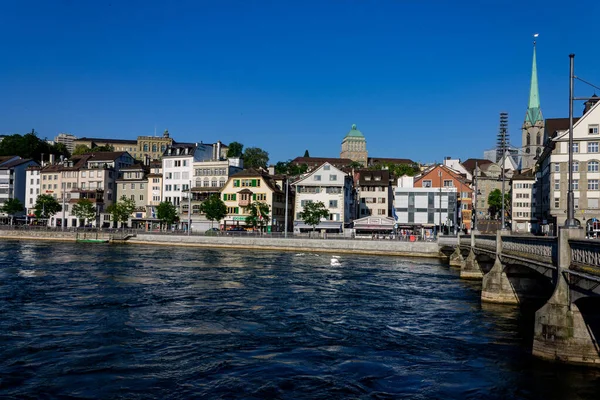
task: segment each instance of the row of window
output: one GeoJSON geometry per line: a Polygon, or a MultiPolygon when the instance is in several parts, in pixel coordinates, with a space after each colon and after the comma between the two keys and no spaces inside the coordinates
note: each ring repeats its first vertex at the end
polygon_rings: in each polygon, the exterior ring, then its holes
{"type": "MultiPolygon", "coordinates": [[[[329,214],[328,218],[326,218],[326,220],[331,221],[340,221],[340,214],[338,213],[331,213],[333,214],[329,214]]],[[[296,220],[302,220],[300,211],[299,213],[296,213],[296,220]]]]}
{"type": "Polygon", "coordinates": [[[227,168],[199,168],[195,169],[195,176],[210,176],[214,175],[219,176],[227,176],[227,168]]]}
{"type": "MultiPolygon", "coordinates": [[[[600,147],[599,142],[593,141],[595,142],[588,142],[587,145],[587,153],[599,153],[600,151],[600,147]]],[[[573,146],[573,153],[579,153],[580,145],[580,143],[574,141],[573,146]]]]}
{"type": "Polygon", "coordinates": [[[375,198],[376,197],[370,198],[361,198],[361,203],[365,204],[374,204],[378,203],[380,204],[384,204],[386,203],[386,199],[385,197],[375,198]]]}
{"type": "Polygon", "coordinates": [[[204,180],[200,179],[196,180],[196,186],[199,187],[223,187],[225,184],[225,179],[221,178],[218,182],[216,178],[214,178],[211,180],[207,179],[209,178],[204,178],[204,180]]]}
{"type": "MultiPolygon", "coordinates": [[[[329,177],[329,181],[337,181],[337,175],[333,174],[330,174],[329,177]]],[[[320,175],[314,175],[313,177],[314,181],[320,181],[322,180],[322,176],[320,175]]]]}
{"type": "MultiPolygon", "coordinates": [[[[597,198],[588,198],[587,201],[587,208],[590,209],[598,209],[599,207],[599,199],[597,198]]],[[[555,196],[554,201],[554,208],[560,208],[560,198],[555,196]]],[[[579,208],[579,198],[574,198],[574,208],[577,209],[579,208]]]]}
{"type": "Polygon", "coordinates": [[[513,202],[513,207],[523,207],[527,208],[531,206],[532,205],[528,202],[515,202],[514,204],[513,202]]]}
{"type": "MultiPolygon", "coordinates": [[[[144,183],[138,183],[139,187],[137,188],[141,189],[144,189],[145,187],[144,183]]],[[[131,183],[130,186],[132,190],[136,189],[136,185],[135,183],[131,183]]],[[[126,189],[126,188],[128,184],[124,183],[122,185],[122,189],[126,189]]]]}
{"type": "MultiPolygon", "coordinates": [[[[454,187],[454,185],[453,180],[443,180],[443,187],[454,187]]],[[[423,180],[422,185],[422,187],[427,188],[431,188],[432,186],[432,180],[423,180]]]]}
{"type": "MultiPolygon", "coordinates": [[[[267,196],[266,193],[253,193],[252,196],[252,200],[257,201],[263,201],[267,200],[267,196]]],[[[223,201],[236,201],[237,199],[237,194],[235,193],[224,193],[223,196],[223,201]]],[[[240,196],[240,200],[249,200],[248,193],[241,193],[240,196]]]]}
{"type": "Polygon", "coordinates": [[[184,184],[180,185],[178,184],[170,185],[172,184],[168,184],[166,185],[165,186],[165,191],[185,191],[189,190],[189,184],[184,184]]]}
{"type": "Polygon", "coordinates": [[[182,179],[189,179],[189,172],[185,171],[186,172],[169,172],[165,174],[165,178],[166,180],[175,179],[175,180],[182,179]]]}
{"type": "MultiPolygon", "coordinates": [[[[587,182],[587,189],[590,190],[599,190],[599,180],[597,179],[589,179],[587,182]]],[[[574,179],[572,183],[572,190],[579,190],[579,181],[578,179],[574,179]]],[[[560,190],[560,180],[556,179],[554,181],[554,190],[560,190]]]]}
{"type": "MultiPolygon", "coordinates": [[[[329,208],[337,208],[338,206],[338,201],[336,200],[329,200],[329,208]]],[[[305,207],[308,204],[313,202],[313,200],[306,199],[308,200],[301,200],[300,205],[301,207],[305,207]]]]}
{"type": "MultiPolygon", "coordinates": [[[[387,210],[383,209],[377,209],[377,215],[380,216],[387,216],[387,210]]],[[[361,208],[361,215],[371,215],[371,210],[369,209],[361,208]]]]}
{"type": "Polygon", "coordinates": [[[526,199],[530,198],[530,194],[528,193],[516,193],[515,196],[517,198],[526,198],[526,199]]]}
{"type": "MultiPolygon", "coordinates": [[[[600,170],[600,164],[597,160],[592,160],[587,162],[587,172],[599,172],[600,170]]],[[[579,172],[579,163],[578,161],[574,161],[572,165],[572,168],[573,172],[579,172]]],[[[554,172],[560,172],[560,163],[554,163],[554,172]]]]}
{"type": "Polygon", "coordinates": [[[167,168],[180,167],[184,167],[188,166],[188,160],[164,160],[164,165],[165,169],[167,168]]]}
{"type": "MultiPolygon", "coordinates": [[[[140,151],[148,152],[150,147],[149,146],[147,143],[144,143],[143,146],[140,146],[140,151]]],[[[158,151],[158,147],[157,144],[152,144],[152,152],[156,152],[158,151]]],[[[164,153],[164,152],[166,149],[166,145],[164,144],[160,146],[160,151],[164,153]]]]}
{"type": "Polygon", "coordinates": [[[518,189],[522,189],[520,188],[526,189],[533,188],[534,184],[532,183],[515,183],[514,185],[513,183],[513,188],[518,189]]]}
{"type": "Polygon", "coordinates": [[[261,185],[261,180],[259,179],[234,179],[233,182],[233,186],[236,187],[260,187],[261,185]]]}

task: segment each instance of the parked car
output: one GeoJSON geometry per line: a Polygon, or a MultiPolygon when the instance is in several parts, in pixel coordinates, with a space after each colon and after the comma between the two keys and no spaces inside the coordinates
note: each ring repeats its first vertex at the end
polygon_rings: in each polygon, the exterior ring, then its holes
{"type": "Polygon", "coordinates": [[[237,232],[235,231],[242,232],[246,231],[247,230],[242,227],[237,226],[235,227],[234,227],[230,229],[228,229],[228,231],[237,232]]]}
{"type": "Polygon", "coordinates": [[[205,235],[214,236],[218,235],[220,231],[220,229],[218,228],[212,227],[214,228],[209,228],[209,229],[205,231],[205,235]]]}

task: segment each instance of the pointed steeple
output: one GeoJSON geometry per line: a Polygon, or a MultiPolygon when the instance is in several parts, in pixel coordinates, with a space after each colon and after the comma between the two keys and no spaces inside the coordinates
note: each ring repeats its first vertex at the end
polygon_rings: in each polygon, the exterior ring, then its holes
{"type": "Polygon", "coordinates": [[[528,123],[533,126],[539,121],[543,121],[540,105],[538,83],[537,73],[536,54],[536,43],[534,40],[533,45],[533,57],[532,70],[530,91],[528,107],[525,120],[525,123],[528,123]]]}

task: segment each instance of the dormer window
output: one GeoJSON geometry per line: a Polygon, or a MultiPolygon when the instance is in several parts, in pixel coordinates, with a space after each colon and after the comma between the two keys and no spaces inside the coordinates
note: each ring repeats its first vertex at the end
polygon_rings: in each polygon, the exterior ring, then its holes
{"type": "Polygon", "coordinates": [[[592,125],[588,125],[588,134],[592,135],[596,135],[599,134],[599,125],[597,124],[590,124],[592,125]]]}
{"type": "Polygon", "coordinates": [[[371,176],[366,176],[364,177],[365,181],[371,181],[371,176]]]}
{"type": "Polygon", "coordinates": [[[375,181],[381,181],[381,176],[376,176],[374,177],[375,181]]]}
{"type": "Polygon", "coordinates": [[[330,170],[330,165],[324,165],[323,169],[326,170],[330,170]]]}

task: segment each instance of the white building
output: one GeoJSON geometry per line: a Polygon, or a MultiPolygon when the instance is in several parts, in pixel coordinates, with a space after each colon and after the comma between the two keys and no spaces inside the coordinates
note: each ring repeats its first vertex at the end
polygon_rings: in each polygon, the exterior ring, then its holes
{"type": "Polygon", "coordinates": [[[321,223],[315,228],[320,229],[326,229],[330,231],[342,232],[345,227],[354,220],[356,207],[352,176],[326,162],[293,184],[296,188],[295,206],[294,231],[296,232],[313,230],[312,226],[307,225],[301,220],[299,215],[302,211],[308,202],[323,202],[330,213],[326,219],[322,219],[321,223]]]}
{"type": "Polygon", "coordinates": [[[194,181],[194,163],[198,162],[211,160],[212,154],[213,146],[209,144],[203,144],[177,143],[168,147],[163,155],[162,161],[163,179],[163,199],[179,207],[184,196],[182,192],[188,192],[194,181]]]}
{"type": "Polygon", "coordinates": [[[17,199],[26,207],[26,200],[27,170],[29,166],[39,165],[36,161],[15,156],[16,157],[3,157],[4,161],[0,161],[0,206],[3,206],[6,201],[10,199],[17,199]]]}
{"type": "Polygon", "coordinates": [[[443,225],[454,227],[461,226],[456,221],[460,221],[461,216],[456,214],[457,206],[457,187],[441,187],[437,188],[429,187],[414,187],[414,177],[404,176],[398,179],[398,185],[395,191],[394,199],[395,211],[399,228],[405,227],[415,230],[418,228],[431,228],[443,225]]]}
{"type": "Polygon", "coordinates": [[[443,165],[465,176],[467,181],[472,181],[473,177],[471,172],[466,168],[464,166],[461,162],[460,159],[453,159],[449,157],[445,157],[443,165]]]}
{"type": "Polygon", "coordinates": [[[77,137],[71,134],[64,133],[60,133],[55,137],[54,142],[57,143],[63,143],[70,153],[72,153],[75,147],[74,140],[78,139],[77,138],[77,137]]]}
{"type": "Polygon", "coordinates": [[[27,168],[26,173],[26,182],[27,180],[26,189],[25,201],[24,205],[28,216],[34,216],[34,207],[36,203],[37,198],[40,194],[40,166],[34,165],[27,168]]]}
{"type": "Polygon", "coordinates": [[[526,233],[535,232],[537,229],[537,224],[535,216],[535,178],[533,172],[529,171],[522,174],[515,174],[511,180],[512,190],[511,208],[512,232],[526,233]]]}

